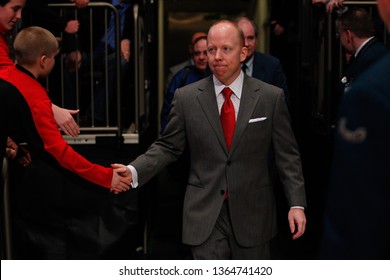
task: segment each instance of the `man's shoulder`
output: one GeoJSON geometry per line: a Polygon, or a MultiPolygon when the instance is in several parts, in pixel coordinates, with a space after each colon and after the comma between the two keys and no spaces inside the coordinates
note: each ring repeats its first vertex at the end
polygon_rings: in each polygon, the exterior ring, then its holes
{"type": "Polygon", "coordinates": [[[29,87],[33,86],[35,84],[39,84],[36,79],[34,79],[28,71],[19,69],[15,64],[4,69],[0,70],[0,78],[1,78],[12,84],[17,85],[22,85],[28,88],[29,87]]]}
{"type": "Polygon", "coordinates": [[[384,43],[379,39],[375,37],[367,44],[367,45],[372,48],[375,49],[385,50],[389,51],[388,50],[384,43]]]}
{"type": "Polygon", "coordinates": [[[363,57],[365,56],[369,59],[376,59],[380,58],[386,54],[387,53],[389,53],[389,51],[385,45],[384,46],[383,42],[376,38],[373,39],[365,45],[361,51],[363,55],[363,57]]]}
{"type": "Polygon", "coordinates": [[[187,65],[183,67],[178,70],[174,76],[174,77],[177,76],[182,76],[187,73],[189,74],[192,73],[196,72],[196,70],[195,66],[191,65],[187,65]]]}
{"type": "Polygon", "coordinates": [[[246,75],[244,82],[244,86],[248,91],[248,89],[258,93],[259,94],[266,94],[275,95],[282,94],[283,90],[279,87],[273,85],[253,77],[247,76],[246,75]]]}
{"type": "Polygon", "coordinates": [[[198,89],[203,90],[203,89],[208,87],[213,86],[212,77],[211,75],[197,81],[191,83],[185,86],[185,89],[188,90],[193,90],[198,89]]]}
{"type": "Polygon", "coordinates": [[[388,74],[390,71],[390,52],[384,56],[380,60],[376,62],[360,76],[353,85],[350,92],[348,92],[348,97],[350,94],[352,98],[359,96],[366,95],[369,99],[375,98],[379,98],[383,101],[390,102],[390,79],[388,79],[388,74]]]}
{"type": "Polygon", "coordinates": [[[199,80],[188,84],[184,86],[179,89],[180,95],[185,96],[186,101],[187,100],[191,100],[197,96],[199,94],[205,92],[214,91],[213,81],[212,80],[211,75],[207,77],[199,80]]]}
{"type": "Polygon", "coordinates": [[[374,76],[378,77],[377,78],[376,80],[382,80],[387,83],[389,82],[389,79],[384,77],[388,77],[388,72],[384,72],[385,70],[389,71],[390,69],[390,52],[388,52],[381,57],[381,59],[372,64],[372,66],[362,75],[362,79],[370,79],[374,76]]]}
{"type": "Polygon", "coordinates": [[[14,65],[0,71],[0,78],[4,80],[8,83],[12,85],[12,87],[16,88],[18,92],[20,92],[28,102],[38,102],[42,99],[48,98],[46,91],[42,85],[38,81],[38,80],[33,77],[31,73],[24,69],[23,68],[19,68],[14,65]]]}
{"type": "Polygon", "coordinates": [[[5,82],[9,83],[9,79],[12,75],[11,71],[14,66],[13,65],[11,66],[5,67],[0,70],[0,79],[4,81],[1,81],[4,83],[5,82]]]}
{"type": "Polygon", "coordinates": [[[264,87],[279,88],[267,82],[261,80],[257,78],[249,76],[246,76],[244,80],[244,84],[251,85],[253,87],[264,87]]]}
{"type": "Polygon", "coordinates": [[[187,60],[175,65],[171,66],[169,69],[170,72],[175,73],[176,73],[184,68],[189,65],[191,65],[191,61],[192,60],[188,59],[187,60]]]}
{"type": "Polygon", "coordinates": [[[256,51],[254,55],[254,64],[258,63],[275,64],[280,64],[280,63],[279,59],[271,55],[256,51]]]}

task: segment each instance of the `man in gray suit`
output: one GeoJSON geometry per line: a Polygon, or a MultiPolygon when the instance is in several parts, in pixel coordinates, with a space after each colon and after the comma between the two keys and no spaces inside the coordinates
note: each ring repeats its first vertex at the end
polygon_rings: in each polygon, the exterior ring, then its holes
{"type": "Polygon", "coordinates": [[[303,208],[307,206],[299,152],[290,124],[289,114],[283,98],[283,90],[246,75],[241,71],[241,62],[245,60],[247,53],[242,32],[234,22],[224,20],[213,25],[208,32],[208,53],[209,65],[213,75],[177,90],[173,102],[168,124],[162,136],[152,144],[146,153],[140,156],[128,166],[114,165],[121,172],[127,175],[131,172],[134,187],[144,184],[154,176],[165,166],[179,157],[187,145],[189,149],[191,165],[183,207],[183,242],[190,245],[194,259],[270,259],[269,243],[276,233],[276,216],[274,191],[268,171],[268,153],[272,152],[283,184],[287,200],[291,208],[288,214],[288,219],[293,239],[297,239],[305,232],[306,220],[303,208]],[[236,122],[231,142],[226,138],[220,116],[225,114],[223,109],[230,100],[233,107],[233,122],[236,122]],[[228,86],[233,92],[230,98],[221,93],[228,86]]]}

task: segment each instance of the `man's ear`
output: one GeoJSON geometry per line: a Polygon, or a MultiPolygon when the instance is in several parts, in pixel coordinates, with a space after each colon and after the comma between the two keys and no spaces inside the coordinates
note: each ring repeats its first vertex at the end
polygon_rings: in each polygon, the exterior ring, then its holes
{"type": "Polygon", "coordinates": [[[355,36],[350,30],[346,30],[347,36],[349,41],[353,41],[353,40],[355,36]]]}
{"type": "Polygon", "coordinates": [[[244,46],[245,47],[242,47],[240,55],[240,62],[242,62],[247,58],[248,48],[244,46]]]}
{"type": "Polygon", "coordinates": [[[44,69],[46,66],[47,57],[46,55],[42,55],[39,59],[39,64],[42,69],[44,69]]]}

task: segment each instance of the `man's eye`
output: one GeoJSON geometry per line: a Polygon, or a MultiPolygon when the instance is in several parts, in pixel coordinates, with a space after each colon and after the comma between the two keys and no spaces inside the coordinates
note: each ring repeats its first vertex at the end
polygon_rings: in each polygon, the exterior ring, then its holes
{"type": "Polygon", "coordinates": [[[207,55],[207,51],[197,51],[193,54],[196,56],[200,56],[201,54],[206,55],[207,55]]]}

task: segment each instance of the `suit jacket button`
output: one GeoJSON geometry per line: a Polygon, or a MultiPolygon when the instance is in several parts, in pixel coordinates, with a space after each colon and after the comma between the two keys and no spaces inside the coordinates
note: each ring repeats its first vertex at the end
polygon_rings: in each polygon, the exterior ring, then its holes
{"type": "Polygon", "coordinates": [[[225,193],[225,190],[221,190],[220,193],[222,195],[226,194],[225,193]]]}
{"type": "Polygon", "coordinates": [[[231,165],[231,161],[229,160],[225,163],[229,166],[231,165]]]}

